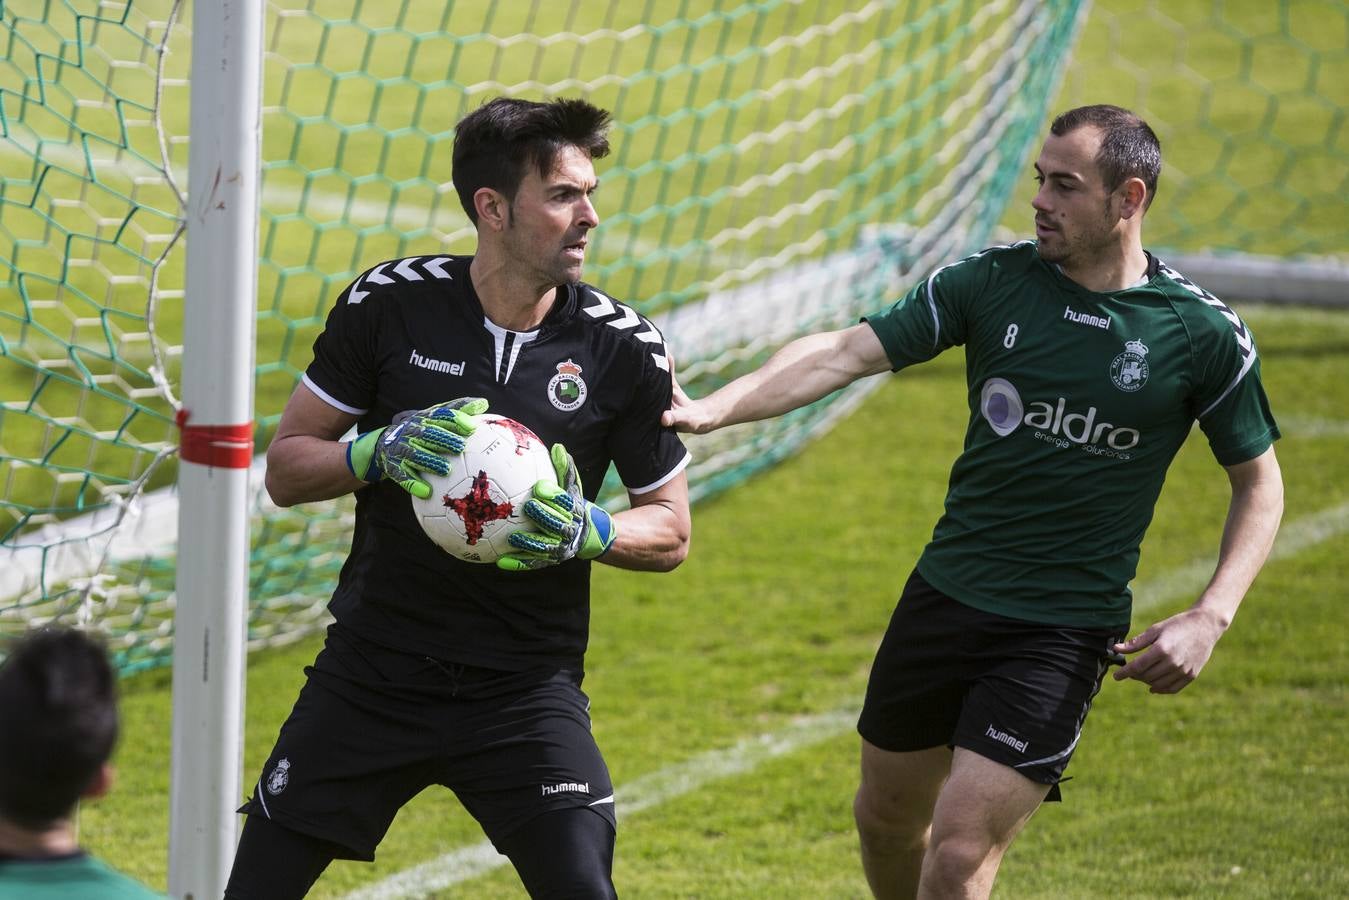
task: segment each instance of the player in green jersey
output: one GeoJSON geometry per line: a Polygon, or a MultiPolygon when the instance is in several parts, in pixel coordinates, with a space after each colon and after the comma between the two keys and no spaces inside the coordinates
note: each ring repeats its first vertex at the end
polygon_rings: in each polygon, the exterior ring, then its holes
{"type": "Polygon", "coordinates": [[[1072,109],[1055,120],[1034,166],[1040,187],[1034,199],[1036,240],[984,251],[935,271],[890,307],[847,329],[802,337],[781,349],[757,370],[696,401],[678,391],[663,423],[696,433],[786,413],[867,376],[922,362],[953,346],[965,346],[970,420],[963,451],[953,465],[944,513],[906,586],[876,657],[861,717],[862,775],[854,806],[867,878],[877,897],[987,897],[1005,849],[1042,801],[1058,797],[1057,785],[1109,663],[1119,663],[1115,679],[1138,679],[1156,693],[1178,692],[1199,674],[1267,556],[1282,513],[1283,488],[1272,444],[1279,436],[1261,384],[1254,338],[1231,309],[1144,250],[1140,230],[1162,167],[1159,142],[1144,121],[1117,106],[1072,109]],[[1138,553],[1169,464],[1197,420],[1233,489],[1216,571],[1193,605],[1126,640],[1138,553]]]}
{"type": "Polygon", "coordinates": [[[143,900],[159,896],[79,848],[74,814],[80,799],[102,796],[112,784],[111,754],[117,737],[116,677],[101,643],[79,631],[53,627],[30,631],[12,645],[0,671],[0,900],[143,900]]]}

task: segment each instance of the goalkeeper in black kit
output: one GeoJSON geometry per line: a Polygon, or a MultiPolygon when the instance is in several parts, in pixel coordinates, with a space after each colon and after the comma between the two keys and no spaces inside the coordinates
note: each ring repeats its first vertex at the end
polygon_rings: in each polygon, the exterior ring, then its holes
{"type": "Polygon", "coordinates": [[[581,687],[588,632],[591,561],[637,570],[669,571],[687,556],[690,534],[685,449],[675,432],[659,422],[673,395],[667,352],[661,332],[631,308],[580,280],[590,231],[597,226],[595,161],[608,154],[608,113],[578,99],[537,103],[499,97],[466,116],[456,127],[452,178],[479,238],[473,256],[429,255],[381,262],[363,273],[336,299],[302,382],[288,401],[268,454],[267,488],[280,506],[357,494],[352,546],[330,604],[334,623],[252,792],[226,898],[302,898],[334,858],[369,860],[402,805],[434,783],[452,790],[536,897],[611,897],[616,821],[612,783],[590,728],[589,702],[581,687]],[[551,446],[557,482],[540,481],[526,510],[540,530],[512,535],[513,552],[492,566],[458,561],[432,543],[414,517],[408,494],[428,495],[424,473],[443,473],[488,409],[526,424],[551,446]],[[628,492],[629,508],[612,516],[594,501],[611,463],[628,492]],[[356,440],[340,440],[355,425],[356,440]]]}

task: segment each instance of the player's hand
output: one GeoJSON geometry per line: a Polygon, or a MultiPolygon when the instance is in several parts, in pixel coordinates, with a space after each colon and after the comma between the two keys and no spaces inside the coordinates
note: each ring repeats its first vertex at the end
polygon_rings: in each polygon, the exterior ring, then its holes
{"type": "Polygon", "coordinates": [[[672,354],[667,354],[672,386],[672,396],[670,408],[661,414],[661,424],[666,427],[674,427],[677,431],[699,433],[709,430],[701,420],[698,401],[692,400],[683,390],[676,377],[675,360],[672,354]]]}
{"type": "Polygon", "coordinates": [[[388,477],[413,496],[424,499],[430,496],[432,487],[416,473],[426,472],[442,475],[448,474],[451,465],[447,455],[462,453],[466,439],[478,427],[475,417],[487,411],[488,401],[482,398],[461,398],[417,411],[399,413],[390,425],[361,435],[347,446],[347,463],[355,477],[371,483],[388,477]]]}
{"type": "Polygon", "coordinates": [[[1148,684],[1152,693],[1177,693],[1196,678],[1210,657],[1217,642],[1227,626],[1208,611],[1197,606],[1154,624],[1135,637],[1113,645],[1116,652],[1128,654],[1144,651],[1113,673],[1114,680],[1135,679],[1148,684]]]}
{"type": "Polygon", "coordinates": [[[575,558],[587,560],[598,557],[608,550],[616,538],[616,525],[607,510],[584,499],[575,463],[562,444],[554,444],[549,452],[557,478],[556,483],[543,480],[536,483],[532,498],[524,503],[523,513],[540,527],[541,532],[518,530],[510,534],[509,542],[517,551],[497,559],[497,566],[508,571],[526,571],[554,565],[575,558]]]}

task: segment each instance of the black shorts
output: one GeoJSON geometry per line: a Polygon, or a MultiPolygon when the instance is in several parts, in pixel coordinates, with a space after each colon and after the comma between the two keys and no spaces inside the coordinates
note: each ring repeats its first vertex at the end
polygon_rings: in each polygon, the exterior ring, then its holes
{"type": "Polygon", "coordinates": [[[590,730],[589,701],[580,688],[582,674],[566,670],[507,672],[470,667],[388,649],[368,642],[334,623],[287,721],[248,802],[238,811],[267,817],[288,828],[341,845],[349,851],[347,858],[370,860],[399,809],[428,785],[439,784],[451,789],[495,844],[530,819],[553,810],[587,806],[615,826],[613,790],[608,771],[590,730]]]}
{"type": "MultiPolygon", "coordinates": [[[[863,738],[881,749],[900,752],[956,745],[1013,768],[1035,781],[1056,786],[1077,744],[1085,718],[1110,663],[1120,661],[1110,648],[1128,630],[1079,628],[1034,623],[986,612],[963,604],[938,591],[914,571],[906,585],[874,661],[858,728],[863,738]]],[[[1057,789],[1047,799],[1058,799],[1057,789]]]]}

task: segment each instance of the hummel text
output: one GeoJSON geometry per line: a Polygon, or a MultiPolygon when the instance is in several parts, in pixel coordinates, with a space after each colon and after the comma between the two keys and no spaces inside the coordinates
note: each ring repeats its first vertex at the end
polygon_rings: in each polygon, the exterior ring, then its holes
{"type": "Polygon", "coordinates": [[[998,742],[1005,744],[1023,754],[1028,746],[1028,742],[1019,740],[1004,732],[997,730],[990,724],[987,729],[986,736],[998,742]]]}
{"type": "Polygon", "coordinates": [[[590,794],[589,783],[560,783],[555,785],[541,785],[543,796],[567,792],[590,794]]]}
{"type": "Polygon", "coordinates": [[[464,373],[465,365],[463,361],[453,363],[421,356],[414,348],[409,359],[409,363],[418,367],[429,370],[458,376],[464,373]]]}
{"type": "Polygon", "coordinates": [[[1063,317],[1075,323],[1087,325],[1107,330],[1109,330],[1111,323],[1109,316],[1104,317],[1092,315],[1075,311],[1069,307],[1065,306],[1063,317]]]}

